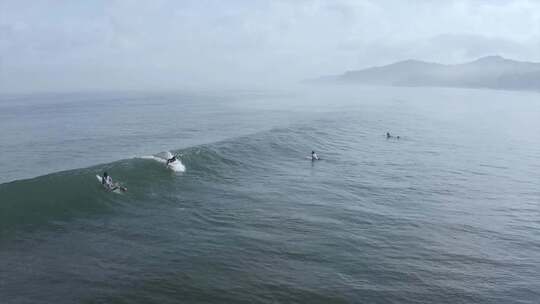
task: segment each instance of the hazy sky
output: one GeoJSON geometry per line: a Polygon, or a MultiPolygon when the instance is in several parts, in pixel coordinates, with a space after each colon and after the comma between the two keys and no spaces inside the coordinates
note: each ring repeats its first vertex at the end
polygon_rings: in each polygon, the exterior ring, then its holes
{"type": "Polygon", "coordinates": [[[48,90],[163,88],[196,85],[227,85],[253,81],[268,84],[288,82],[411,58],[450,63],[465,61],[485,55],[498,54],[516,59],[540,61],[540,1],[462,0],[429,1],[377,0],[259,1],[255,0],[191,1],[172,0],[132,1],[125,0],[109,1],[0,0],[0,92],[48,90]]]}

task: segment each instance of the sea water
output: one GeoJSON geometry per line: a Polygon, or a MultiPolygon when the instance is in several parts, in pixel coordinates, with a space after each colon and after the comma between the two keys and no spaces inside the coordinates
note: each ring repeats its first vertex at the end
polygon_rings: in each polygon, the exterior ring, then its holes
{"type": "Polygon", "coordinates": [[[540,302],[540,97],[537,93],[430,88],[340,87],[315,88],[307,86],[294,89],[163,92],[98,92],[15,95],[0,96],[0,303],[533,303],[540,302]],[[143,157],[166,151],[180,154],[185,172],[169,171],[163,164],[143,157]],[[94,176],[104,171],[130,189],[125,194],[106,193],[94,176]],[[322,160],[313,162],[307,158],[314,149],[322,160]]]}

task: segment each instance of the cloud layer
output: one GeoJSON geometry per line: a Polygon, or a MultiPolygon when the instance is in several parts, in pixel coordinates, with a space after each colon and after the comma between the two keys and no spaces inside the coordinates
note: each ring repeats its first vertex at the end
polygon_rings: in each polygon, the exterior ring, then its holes
{"type": "Polygon", "coordinates": [[[160,0],[152,1],[58,1],[50,0],[20,1],[0,0],[0,91],[67,90],[100,88],[107,89],[154,89],[194,85],[224,85],[249,82],[281,83],[411,58],[453,63],[473,59],[484,55],[497,54],[523,60],[540,61],[540,2],[523,0],[505,1],[456,0],[452,1],[345,0],[283,1],[244,0],[222,1],[211,0],[187,1],[160,0]]]}

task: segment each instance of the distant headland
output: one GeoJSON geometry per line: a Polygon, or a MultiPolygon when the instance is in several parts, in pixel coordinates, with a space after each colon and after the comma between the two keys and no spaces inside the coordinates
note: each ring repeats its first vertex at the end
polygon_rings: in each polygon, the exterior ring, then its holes
{"type": "Polygon", "coordinates": [[[450,65],[414,60],[406,60],[387,65],[358,70],[348,71],[342,74],[333,76],[326,76],[311,80],[309,82],[324,83],[362,84],[369,85],[410,86],[480,88],[511,90],[531,90],[540,91],[540,63],[519,61],[504,58],[500,56],[487,56],[468,63],[450,65]]]}

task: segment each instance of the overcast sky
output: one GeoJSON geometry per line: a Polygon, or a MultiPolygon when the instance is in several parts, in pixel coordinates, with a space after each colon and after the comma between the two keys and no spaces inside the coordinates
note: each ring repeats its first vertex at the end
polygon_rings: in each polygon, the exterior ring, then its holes
{"type": "Polygon", "coordinates": [[[495,54],[522,60],[540,61],[540,1],[526,0],[454,0],[437,1],[367,0],[270,1],[244,0],[210,1],[198,0],[106,1],[0,0],[0,92],[21,91],[97,89],[155,89],[194,85],[207,86],[235,84],[254,81],[268,84],[289,82],[412,58],[447,63],[455,63],[495,54]]]}

